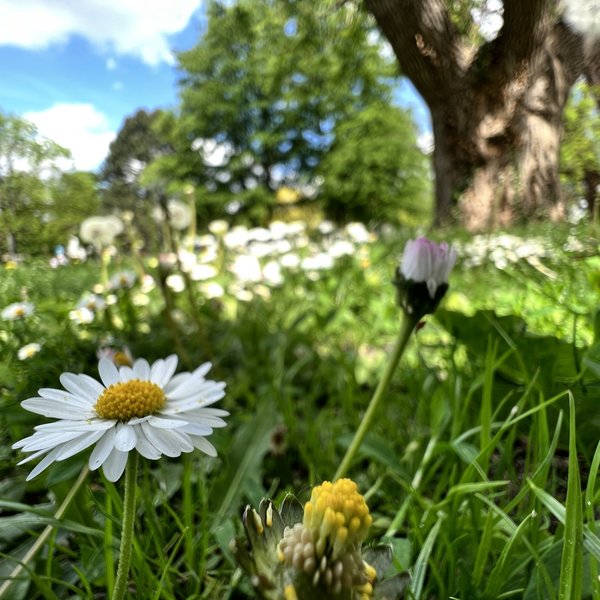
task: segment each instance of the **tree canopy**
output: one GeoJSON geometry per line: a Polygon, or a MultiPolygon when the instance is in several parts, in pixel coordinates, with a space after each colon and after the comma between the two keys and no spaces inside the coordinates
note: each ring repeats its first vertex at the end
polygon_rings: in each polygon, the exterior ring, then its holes
{"type": "Polygon", "coordinates": [[[69,152],[54,142],[39,135],[35,126],[26,120],[16,116],[0,113],[0,229],[3,233],[0,243],[1,253],[14,254],[21,251],[35,252],[41,242],[40,234],[50,218],[52,201],[49,191],[49,184],[59,173],[57,160],[69,157],[69,152]]]}
{"type": "MultiPolygon", "coordinates": [[[[344,5],[331,0],[316,4],[296,1],[240,0],[232,6],[213,1],[208,8],[208,29],[195,48],[178,56],[183,74],[181,82],[181,110],[178,132],[181,148],[192,148],[198,162],[188,172],[200,189],[200,196],[222,207],[235,197],[241,209],[259,220],[267,215],[279,187],[290,186],[300,189],[310,184],[313,188],[320,164],[344,129],[341,124],[362,112],[390,104],[396,66],[383,56],[371,19],[352,4],[344,5]]],[[[380,130],[379,144],[382,149],[389,140],[386,130],[380,130]]],[[[405,144],[403,151],[420,155],[417,147],[405,144]]],[[[336,162],[343,160],[345,153],[338,152],[336,162]]],[[[409,139],[415,139],[411,130],[409,139]]]]}

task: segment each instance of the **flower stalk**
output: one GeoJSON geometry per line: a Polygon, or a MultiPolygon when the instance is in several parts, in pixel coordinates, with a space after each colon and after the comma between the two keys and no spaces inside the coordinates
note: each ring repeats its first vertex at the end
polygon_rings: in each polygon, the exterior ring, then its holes
{"type": "Polygon", "coordinates": [[[335,481],[345,476],[370,427],[377,409],[386,392],[393,375],[400,360],[406,348],[412,332],[420,319],[405,312],[404,318],[395,345],[384,373],[370,401],[366,412],[340,464],[334,477],[335,481]]]}
{"type": "Polygon", "coordinates": [[[138,466],[138,454],[134,452],[129,455],[125,475],[124,498],[119,559],[112,600],[122,600],[125,594],[129,571],[132,551],[134,526],[136,506],[136,489],[138,466]]]}

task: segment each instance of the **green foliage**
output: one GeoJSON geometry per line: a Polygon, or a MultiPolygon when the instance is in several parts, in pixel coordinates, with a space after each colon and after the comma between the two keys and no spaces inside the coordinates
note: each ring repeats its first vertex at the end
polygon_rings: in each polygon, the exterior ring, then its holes
{"type": "Polygon", "coordinates": [[[110,144],[109,153],[102,166],[99,177],[102,188],[102,206],[107,212],[124,211],[131,211],[134,216],[136,227],[147,246],[152,246],[152,241],[156,236],[156,227],[151,218],[152,210],[158,200],[150,192],[150,186],[142,184],[140,177],[144,170],[151,162],[171,153],[173,149],[167,132],[162,122],[169,121],[169,114],[158,109],[150,113],[141,109],[134,114],[126,118],[115,140],[110,144]]]}
{"type": "Polygon", "coordinates": [[[48,213],[48,209],[52,202],[42,176],[47,180],[57,173],[56,164],[57,160],[68,156],[68,151],[49,140],[41,137],[33,124],[19,117],[0,113],[0,230],[4,233],[0,238],[0,253],[39,252],[45,248],[38,243],[44,224],[52,218],[48,213]]]}
{"type": "Polygon", "coordinates": [[[569,197],[573,201],[583,197],[587,200],[589,209],[592,214],[597,194],[597,186],[600,182],[600,117],[596,100],[592,91],[586,83],[579,83],[574,86],[564,113],[564,135],[561,145],[561,177],[563,185],[569,197]]]}
{"type": "MultiPolygon", "coordinates": [[[[147,261],[140,265],[155,278],[155,287],[114,290],[116,301],[98,312],[92,324],[77,324],[68,317],[82,295],[99,282],[99,269],[91,262],[51,270],[38,261],[21,265],[0,277],[0,297],[4,305],[27,296],[36,306],[35,314],[21,321],[0,321],[0,412],[4,445],[0,448],[1,572],[6,577],[48,524],[57,525],[54,514],[86,460],[83,454],[53,465],[45,475],[24,483],[30,465],[15,466],[18,457],[9,444],[29,434],[41,417],[22,410],[18,403],[41,387],[57,387],[61,371],[96,373],[97,346],[127,344],[135,355],[154,360],[176,350],[187,370],[208,358],[214,363],[210,376],[227,382],[227,394],[220,405],[229,411],[228,426],[210,437],[219,451],[216,460],[193,453],[180,458],[142,461],[130,598],[250,598],[254,587],[237,570],[230,541],[240,536],[243,506],[267,495],[278,506],[289,491],[306,502],[311,485],[331,478],[376,386],[400,322],[391,278],[407,232],[369,244],[357,244],[356,251],[319,272],[287,269],[282,284],[241,284],[233,274],[234,251],[221,244],[214,264],[220,266],[212,281],[222,286],[223,294],[209,299],[202,281],[189,280],[191,291],[163,293],[164,274],[147,261]],[[16,358],[19,347],[32,340],[43,343],[40,353],[27,361],[16,358]]],[[[597,398],[600,362],[594,319],[600,291],[592,283],[599,266],[594,260],[574,260],[563,244],[570,234],[597,246],[592,229],[568,231],[555,227],[552,250],[535,269],[522,257],[499,271],[490,260],[475,268],[466,266],[468,254],[461,255],[442,308],[412,339],[350,474],[364,493],[374,519],[367,546],[385,542],[386,557],[370,554],[386,584],[378,593],[403,591],[405,597],[491,599],[514,597],[539,600],[575,594],[583,600],[598,597],[598,487],[597,398]]],[[[122,508],[121,489],[95,472],[16,585],[11,590],[15,598],[88,598],[102,594],[112,581],[122,508]]],[[[324,250],[343,233],[338,230],[324,238],[309,230],[310,243],[324,250]]],[[[133,264],[129,256],[117,256],[109,274],[133,264]]]]}
{"type": "Polygon", "coordinates": [[[334,141],[329,151],[320,164],[318,170],[324,180],[320,197],[326,215],[338,222],[347,222],[357,220],[362,222],[389,223],[427,221],[431,208],[429,201],[430,191],[427,178],[427,158],[417,149],[415,129],[409,115],[395,107],[384,104],[374,105],[339,121],[334,131],[334,141]]]}
{"type": "MultiPolygon", "coordinates": [[[[239,205],[235,208],[255,222],[269,217],[278,187],[291,186],[306,191],[308,183],[314,188],[314,177],[337,136],[339,125],[365,110],[371,110],[366,118],[373,122],[373,113],[379,106],[385,118],[393,118],[387,110],[390,102],[393,67],[380,56],[378,45],[370,41],[371,21],[353,5],[330,0],[318,4],[290,1],[281,2],[241,0],[230,7],[214,1],[208,8],[208,29],[196,47],[178,55],[183,72],[181,117],[178,129],[180,161],[189,165],[188,173],[194,176],[202,199],[198,211],[213,215],[234,198],[239,205]],[[190,144],[196,153],[195,158],[189,156],[190,144]]],[[[381,162],[391,136],[374,135],[371,146],[363,148],[373,154],[371,161],[381,162]]],[[[364,175],[351,192],[355,200],[368,185],[364,175]]],[[[345,151],[340,149],[335,160],[338,175],[345,166],[345,151]]],[[[387,180],[386,199],[397,190],[399,182],[387,180]]],[[[405,115],[397,113],[400,123],[393,131],[407,131],[405,115]]],[[[411,153],[410,144],[395,143],[394,148],[411,153]]],[[[415,159],[411,156],[402,163],[412,168],[415,159]]],[[[349,125],[339,133],[347,137],[349,125]]]]}

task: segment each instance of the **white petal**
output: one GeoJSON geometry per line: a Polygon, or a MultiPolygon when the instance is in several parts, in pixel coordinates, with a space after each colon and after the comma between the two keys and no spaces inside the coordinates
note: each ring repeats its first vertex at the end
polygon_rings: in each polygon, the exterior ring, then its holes
{"type": "Polygon", "coordinates": [[[90,456],[88,464],[91,470],[95,470],[101,466],[107,459],[114,448],[115,430],[113,428],[106,431],[104,435],[96,445],[90,456]]]}
{"type": "Polygon", "coordinates": [[[200,395],[206,385],[206,380],[189,377],[191,378],[181,384],[176,388],[170,391],[166,394],[168,399],[175,401],[193,396],[200,395]]]}
{"type": "Polygon", "coordinates": [[[168,384],[176,370],[178,362],[178,357],[174,354],[168,357],[163,361],[157,361],[153,364],[152,369],[151,381],[163,388],[168,384]]]}
{"type": "Polygon", "coordinates": [[[127,452],[131,450],[135,447],[137,441],[137,437],[135,429],[135,426],[130,426],[126,424],[119,423],[116,428],[116,432],[114,446],[118,451],[127,452]]]}
{"type": "Polygon", "coordinates": [[[102,466],[103,472],[107,479],[112,482],[116,482],[122,475],[126,465],[128,456],[128,452],[122,452],[114,448],[102,466]]]}
{"type": "Polygon", "coordinates": [[[205,362],[193,371],[193,376],[198,377],[204,378],[205,375],[209,372],[212,367],[212,363],[210,362],[205,362]]]}
{"type": "Polygon", "coordinates": [[[181,453],[181,448],[178,439],[173,436],[169,430],[165,430],[154,428],[147,423],[143,423],[141,426],[149,442],[161,453],[171,457],[178,457],[181,453]]]}
{"type": "Polygon", "coordinates": [[[168,419],[153,415],[147,418],[148,423],[154,427],[162,429],[170,429],[182,427],[185,423],[185,421],[173,419],[168,419]]]}
{"type": "Polygon", "coordinates": [[[36,476],[43,471],[55,461],[60,448],[55,448],[30,472],[26,479],[26,481],[32,480],[36,476]]]}
{"type": "Polygon", "coordinates": [[[23,451],[28,452],[40,450],[45,448],[47,450],[54,447],[67,443],[81,435],[81,432],[55,432],[51,433],[37,432],[33,434],[33,435],[18,442],[13,447],[15,448],[22,447],[23,451]]]}
{"type": "Polygon", "coordinates": [[[200,450],[206,454],[213,457],[217,457],[217,452],[214,446],[203,437],[195,436],[190,436],[191,440],[194,445],[194,447],[200,450]]]}
{"type": "Polygon", "coordinates": [[[155,460],[161,457],[161,452],[154,447],[148,440],[143,431],[140,427],[137,432],[137,440],[135,448],[142,456],[148,459],[155,460]]]}
{"type": "Polygon", "coordinates": [[[105,386],[108,387],[120,381],[119,372],[116,366],[110,359],[104,357],[100,359],[98,367],[100,377],[105,386]]]}
{"type": "Polygon", "coordinates": [[[180,431],[188,434],[202,436],[206,435],[210,435],[213,431],[211,427],[206,424],[193,423],[189,423],[182,427],[180,431]]]}
{"type": "Polygon", "coordinates": [[[151,370],[148,361],[145,359],[141,358],[134,361],[133,369],[134,377],[141,380],[146,381],[150,380],[151,370]]]}
{"type": "Polygon", "coordinates": [[[97,418],[83,421],[71,421],[63,419],[59,421],[37,425],[34,429],[41,432],[53,432],[57,431],[61,432],[68,431],[78,432],[104,430],[111,428],[116,424],[116,420],[108,420],[97,418]]]}
{"type": "Polygon", "coordinates": [[[64,460],[76,454],[92,445],[104,435],[104,431],[95,431],[88,434],[84,434],[68,443],[62,445],[56,459],[58,461],[64,460]]]}
{"type": "Polygon", "coordinates": [[[85,410],[80,406],[66,402],[60,403],[57,401],[40,398],[31,398],[22,402],[21,406],[27,410],[51,418],[71,420],[76,419],[85,420],[93,416],[93,413],[88,406],[85,410]]]}
{"type": "Polygon", "coordinates": [[[81,375],[77,375],[72,373],[63,373],[60,377],[61,384],[65,387],[65,389],[74,394],[75,396],[84,398],[94,402],[99,395],[95,387],[89,383],[89,379],[81,375]]]}
{"type": "Polygon", "coordinates": [[[175,389],[184,382],[188,380],[192,373],[186,372],[180,372],[172,377],[168,383],[162,388],[167,395],[170,390],[175,389]]]}
{"type": "Polygon", "coordinates": [[[127,366],[122,366],[119,370],[119,374],[120,380],[121,382],[125,382],[135,378],[132,367],[127,366]]]}
{"type": "Polygon", "coordinates": [[[70,402],[75,403],[83,407],[93,406],[95,403],[94,399],[76,396],[67,391],[48,388],[43,388],[38,391],[39,396],[43,398],[59,402],[70,402]]]}

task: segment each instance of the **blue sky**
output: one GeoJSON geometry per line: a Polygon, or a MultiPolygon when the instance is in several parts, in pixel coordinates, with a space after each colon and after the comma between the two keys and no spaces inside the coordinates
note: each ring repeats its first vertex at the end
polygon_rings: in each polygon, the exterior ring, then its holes
{"type": "MultiPolygon", "coordinates": [[[[99,166],[124,119],[139,108],[176,107],[178,99],[176,60],[172,51],[189,49],[196,44],[206,24],[201,0],[79,0],[0,0],[0,110],[23,116],[35,123],[41,133],[71,150],[76,168],[93,170],[99,166]]],[[[397,94],[401,105],[412,109],[422,131],[428,130],[428,113],[409,84],[405,82],[397,94]]]]}

